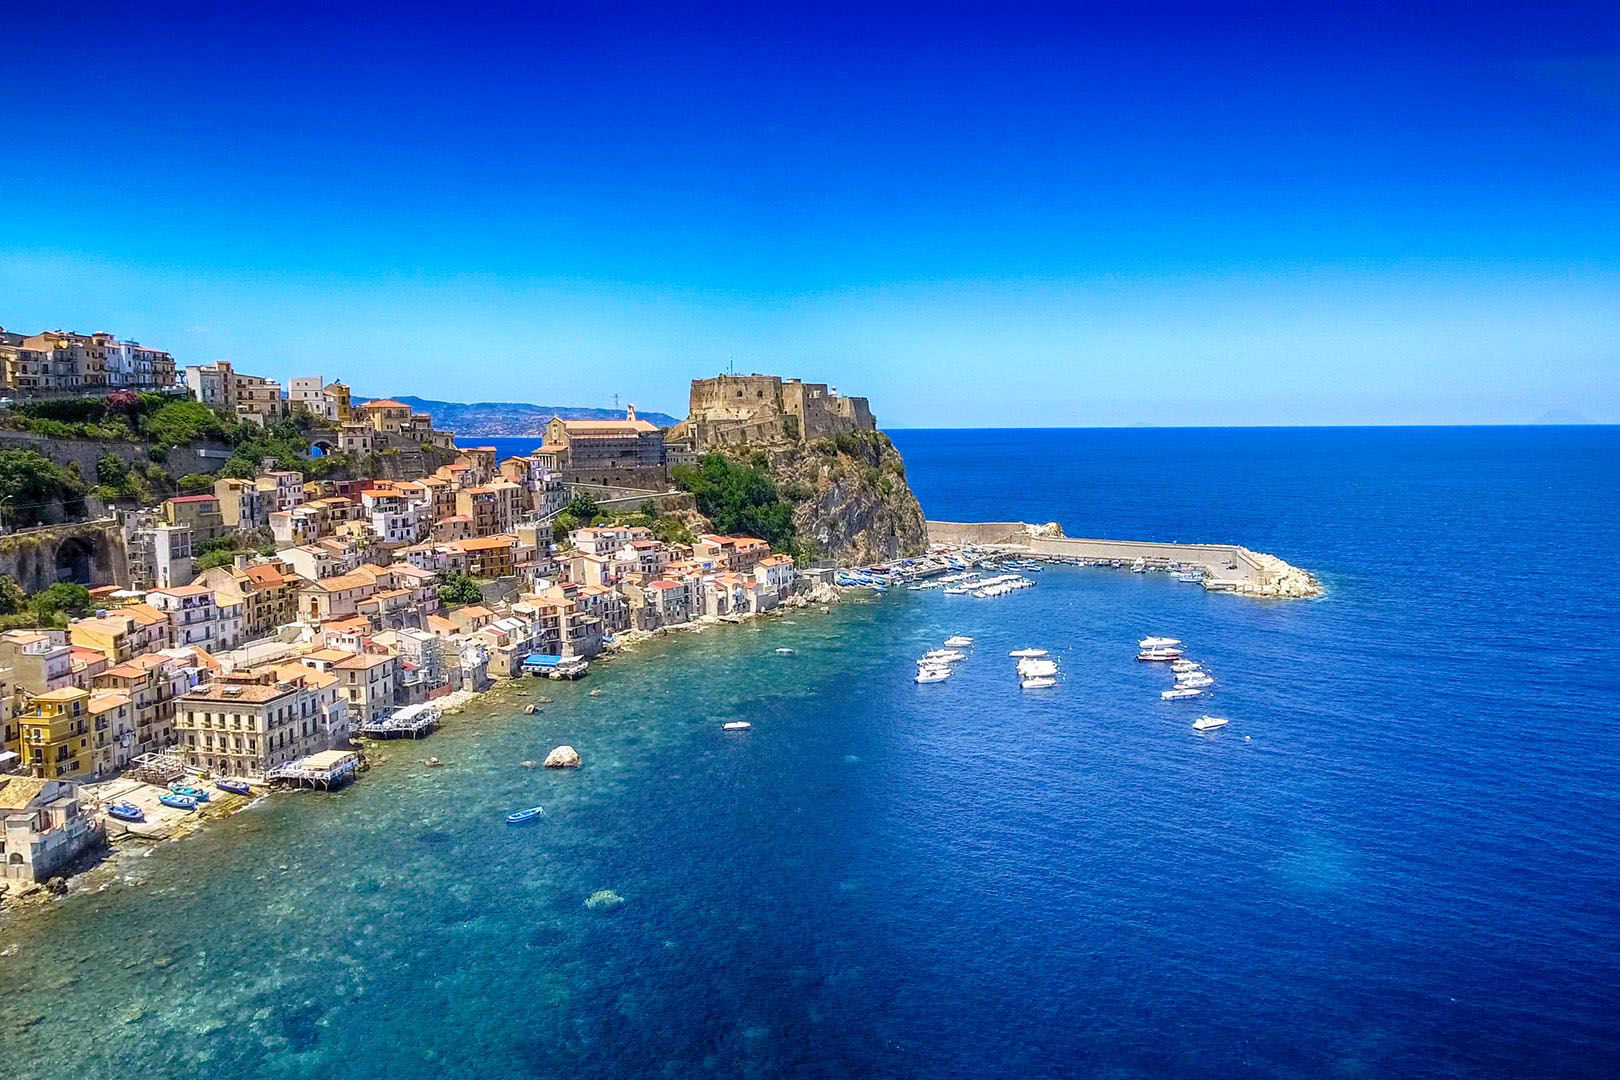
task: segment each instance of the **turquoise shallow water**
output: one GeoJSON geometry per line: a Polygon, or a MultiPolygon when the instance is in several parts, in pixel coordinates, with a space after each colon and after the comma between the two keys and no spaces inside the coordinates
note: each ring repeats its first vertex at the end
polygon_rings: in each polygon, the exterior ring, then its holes
{"type": "Polygon", "coordinates": [[[430,742],[399,748],[347,792],[278,797],[190,839],[118,865],[117,883],[0,927],[0,1077],[254,1076],[1436,1076],[1611,1075],[1620,1054],[1620,841],[1615,838],[1616,714],[1597,677],[1613,630],[1614,432],[1583,433],[1023,433],[1025,454],[1073,480],[1041,504],[973,514],[1005,480],[960,462],[958,434],[898,433],[916,487],[935,517],[1058,517],[1075,532],[1247,541],[1323,573],[1328,599],[1279,605],[1211,595],[1156,575],[1052,569],[1036,588],[985,602],[924,592],[664,640],[571,685],[526,684],[555,699],[538,718],[521,715],[522,695],[471,709],[430,742]],[[1169,675],[1132,659],[1134,638],[1148,632],[1183,636],[1222,680],[1209,707],[1233,718],[1227,733],[1201,739],[1186,727],[1202,706],[1158,701],[1169,675]],[[979,642],[950,683],[910,683],[911,658],[957,631],[979,642]],[[1041,696],[1016,689],[1006,651],[1033,642],[1062,659],[1063,685],[1041,696]],[[1132,466],[1145,458],[1209,461],[1203,501],[1132,466]],[[586,765],[566,774],[520,767],[562,741],[578,747],[586,765]],[[539,801],[548,820],[508,829],[503,813],[539,801]],[[584,907],[598,888],[625,896],[612,914],[584,907]],[[718,730],[736,717],[755,723],[745,735],[718,730]]]}

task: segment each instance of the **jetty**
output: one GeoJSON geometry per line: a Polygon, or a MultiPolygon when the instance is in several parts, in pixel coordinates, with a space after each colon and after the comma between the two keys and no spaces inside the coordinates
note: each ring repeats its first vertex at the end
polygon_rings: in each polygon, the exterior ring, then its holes
{"type": "Polygon", "coordinates": [[[375,739],[422,738],[433,732],[439,724],[440,712],[436,705],[428,702],[401,708],[388,717],[369,720],[356,726],[357,733],[362,736],[375,739]]]}
{"type": "Polygon", "coordinates": [[[1314,576],[1272,555],[1229,544],[1189,544],[1066,537],[1056,524],[1040,525],[1012,522],[971,523],[927,521],[929,544],[941,545],[1008,548],[1048,558],[1160,569],[1193,566],[1203,570],[1202,585],[1207,589],[1261,597],[1292,598],[1319,596],[1322,587],[1314,576]]]}
{"type": "Polygon", "coordinates": [[[266,778],[268,782],[331,790],[353,779],[361,766],[361,757],[353,751],[327,750],[270,769],[266,778]]]}

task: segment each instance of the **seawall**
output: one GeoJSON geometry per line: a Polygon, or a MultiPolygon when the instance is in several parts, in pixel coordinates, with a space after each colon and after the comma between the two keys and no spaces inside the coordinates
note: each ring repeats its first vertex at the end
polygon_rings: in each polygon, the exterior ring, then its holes
{"type": "Polygon", "coordinates": [[[1207,572],[1206,586],[1259,595],[1298,597],[1319,595],[1321,587],[1314,577],[1272,555],[1257,552],[1235,544],[1182,544],[1064,537],[1055,533],[1055,527],[1002,522],[966,523],[928,521],[927,525],[930,544],[1017,544],[1039,554],[1091,560],[1118,560],[1129,563],[1142,558],[1150,564],[1182,563],[1199,566],[1207,572]]]}

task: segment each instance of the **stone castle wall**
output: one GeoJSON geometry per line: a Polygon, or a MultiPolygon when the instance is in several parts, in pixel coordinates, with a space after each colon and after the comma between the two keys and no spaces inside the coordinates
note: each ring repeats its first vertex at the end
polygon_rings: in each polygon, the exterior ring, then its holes
{"type": "Polygon", "coordinates": [[[763,375],[725,376],[692,381],[688,417],[672,437],[679,441],[689,441],[699,449],[754,443],[801,443],[862,430],[876,430],[876,422],[866,398],[837,396],[827,384],[809,383],[763,375]]]}

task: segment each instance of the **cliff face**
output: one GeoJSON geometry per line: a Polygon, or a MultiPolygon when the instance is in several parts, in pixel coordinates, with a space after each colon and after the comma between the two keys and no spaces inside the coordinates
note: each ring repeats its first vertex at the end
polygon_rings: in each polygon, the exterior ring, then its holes
{"type": "Polygon", "coordinates": [[[815,557],[851,564],[864,564],[922,552],[928,544],[923,510],[907,484],[903,459],[885,434],[873,431],[862,431],[795,447],[767,450],[773,479],[782,495],[794,506],[793,517],[800,538],[807,543],[815,557]]]}

